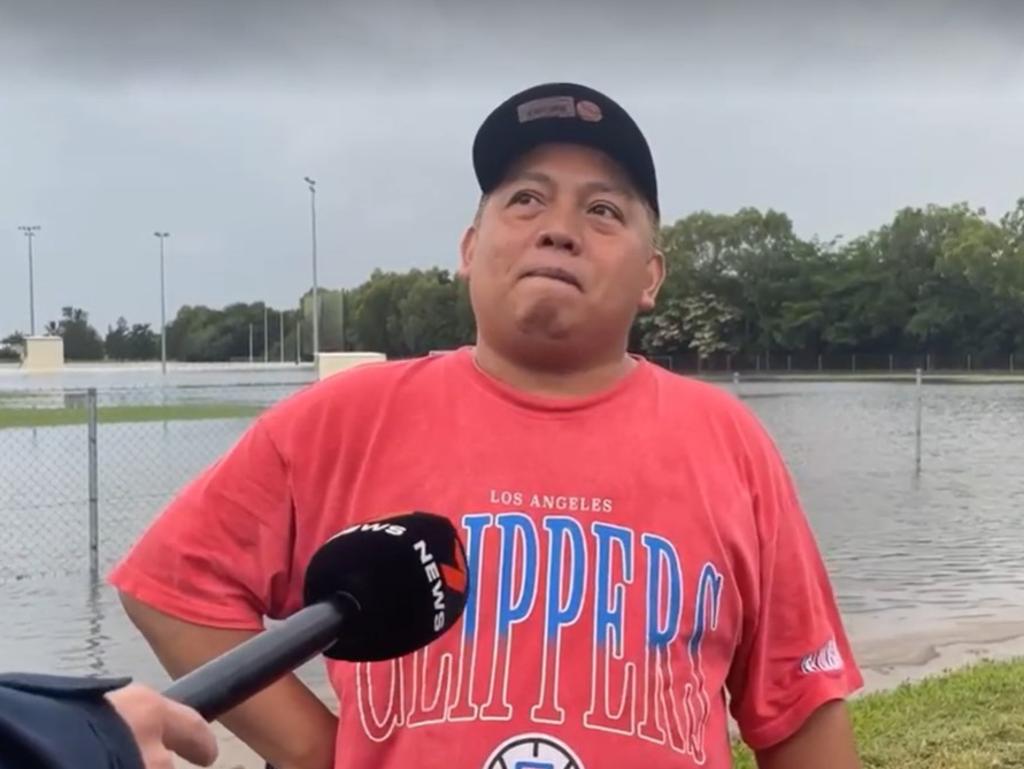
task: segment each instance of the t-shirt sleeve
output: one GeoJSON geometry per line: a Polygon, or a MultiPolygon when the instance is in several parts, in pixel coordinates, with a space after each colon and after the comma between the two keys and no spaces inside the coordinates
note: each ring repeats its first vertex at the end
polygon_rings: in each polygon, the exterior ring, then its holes
{"type": "Polygon", "coordinates": [[[853,656],[825,565],[789,472],[773,441],[752,416],[746,423],[746,468],[757,535],[756,566],[751,572],[748,594],[744,596],[743,636],[728,682],[731,697],[730,708],[746,743],[755,750],[764,749],[793,735],[816,709],[832,700],[845,698],[864,684],[853,656]]]}
{"type": "Polygon", "coordinates": [[[294,608],[298,589],[292,578],[293,507],[288,467],[262,420],[256,420],[230,450],[187,485],[157,517],[110,574],[111,585],[158,610],[187,621],[220,628],[261,630],[264,617],[280,618],[294,608]]]}

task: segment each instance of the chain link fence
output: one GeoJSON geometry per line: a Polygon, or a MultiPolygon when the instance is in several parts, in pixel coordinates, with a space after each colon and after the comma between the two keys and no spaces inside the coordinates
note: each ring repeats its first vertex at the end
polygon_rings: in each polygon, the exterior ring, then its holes
{"type": "MultiPolygon", "coordinates": [[[[119,388],[0,391],[0,583],[42,576],[104,571],[117,560],[180,488],[228,450],[261,411],[309,383],[309,381],[123,387],[119,388]]],[[[922,356],[891,355],[832,357],[774,355],[751,360],[721,356],[699,362],[695,356],[651,357],[656,363],[684,374],[700,373],[733,379],[734,393],[746,397],[739,380],[756,379],[755,372],[776,373],[818,371],[845,375],[854,372],[963,371],[1020,372],[1013,357],[989,360],[983,356],[952,360],[922,356]]],[[[920,461],[920,395],[917,396],[916,455],[920,461]]]]}
{"type": "Polygon", "coordinates": [[[738,354],[716,353],[702,358],[696,351],[684,354],[651,356],[652,360],[672,370],[684,373],[725,374],[736,372],[749,374],[816,373],[831,375],[857,373],[871,374],[886,373],[912,373],[917,369],[927,372],[978,372],[1024,374],[1024,354],[980,353],[951,354],[871,353],[832,353],[828,354],[769,352],[758,354],[738,354]]]}
{"type": "Polygon", "coordinates": [[[37,577],[104,571],[116,561],[182,486],[229,449],[262,410],[299,389],[301,384],[276,384],[42,391],[0,393],[0,583],[37,577]]]}

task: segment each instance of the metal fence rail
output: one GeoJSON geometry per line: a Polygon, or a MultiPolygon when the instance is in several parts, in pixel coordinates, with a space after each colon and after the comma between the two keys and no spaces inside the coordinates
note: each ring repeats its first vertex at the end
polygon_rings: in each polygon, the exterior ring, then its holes
{"type": "Polygon", "coordinates": [[[674,371],[690,373],[697,372],[712,373],[818,373],[827,374],[900,372],[912,374],[918,368],[925,372],[964,372],[1021,373],[1024,368],[1024,357],[1011,354],[977,353],[953,354],[869,353],[832,353],[826,354],[771,352],[756,354],[738,354],[716,353],[702,358],[696,351],[684,354],[651,356],[653,360],[674,371]]]}

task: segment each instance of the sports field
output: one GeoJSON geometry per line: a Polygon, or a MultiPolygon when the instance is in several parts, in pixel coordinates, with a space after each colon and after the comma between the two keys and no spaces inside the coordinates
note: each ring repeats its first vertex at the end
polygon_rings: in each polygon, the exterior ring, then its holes
{"type": "MultiPolygon", "coordinates": [[[[189,404],[102,406],[98,408],[98,420],[102,423],[132,423],[213,419],[224,419],[250,417],[260,413],[264,407],[243,404],[221,403],[195,403],[189,404]]],[[[0,401],[0,430],[7,428],[42,427],[83,424],[87,422],[87,410],[81,407],[45,408],[20,408],[4,407],[0,401]]]]}

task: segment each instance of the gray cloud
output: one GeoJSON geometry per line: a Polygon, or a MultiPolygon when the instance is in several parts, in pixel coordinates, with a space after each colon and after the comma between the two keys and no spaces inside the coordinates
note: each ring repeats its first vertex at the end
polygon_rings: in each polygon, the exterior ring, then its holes
{"type": "Polygon", "coordinates": [[[541,80],[577,79],[605,89],[635,113],[655,149],[667,218],[701,208],[727,212],[748,204],[789,212],[802,234],[853,235],[882,223],[901,205],[967,200],[999,213],[1024,193],[1019,168],[1024,151],[1024,4],[1001,2],[846,3],[842,9],[804,0],[774,4],[720,0],[714,3],[441,2],[376,5],[304,0],[0,0],[0,335],[27,325],[27,267],[18,224],[41,223],[36,271],[38,323],[56,317],[63,303],[85,306],[102,328],[123,313],[133,322],[158,320],[157,228],[173,232],[168,245],[168,302],[172,315],[179,305],[265,299],[288,307],[309,284],[308,200],[302,176],[314,174],[321,186],[321,279],[324,285],[355,285],[375,267],[454,266],[457,239],[476,199],[468,148],[477,124],[491,107],[514,90],[541,80]]]}
{"type": "Polygon", "coordinates": [[[89,0],[5,0],[0,6],[0,38],[6,67],[26,79],[50,76],[118,83],[163,79],[193,81],[236,79],[276,83],[420,84],[444,78],[467,86],[511,68],[530,81],[554,70],[589,70],[601,77],[638,78],[661,85],[714,83],[759,84],[781,80],[821,85],[869,80],[874,85],[903,81],[970,83],[1008,83],[1021,74],[1021,34],[1024,29],[1024,5],[1011,0],[884,2],[878,0],[832,4],[799,0],[773,4],[724,0],[698,3],[665,1],[628,3],[528,0],[513,3],[430,0],[357,4],[326,0],[89,0]]]}

